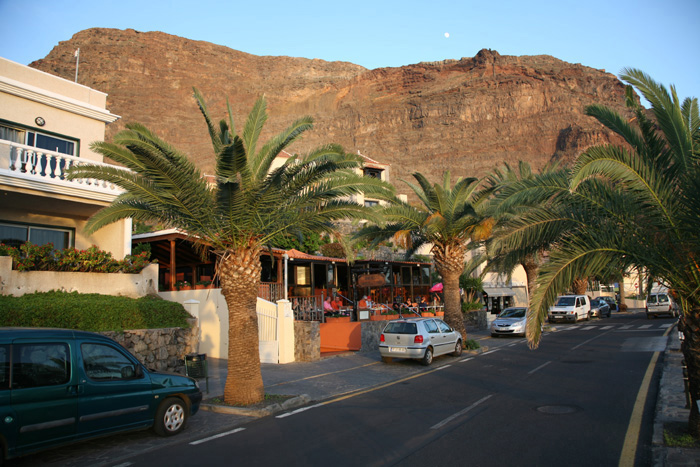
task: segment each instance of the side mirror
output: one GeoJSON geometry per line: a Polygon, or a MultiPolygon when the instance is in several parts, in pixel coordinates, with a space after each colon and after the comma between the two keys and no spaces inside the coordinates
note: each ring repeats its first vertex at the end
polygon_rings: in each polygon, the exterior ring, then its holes
{"type": "Polygon", "coordinates": [[[121,368],[121,375],[122,379],[131,379],[135,377],[136,371],[134,366],[126,366],[121,368]]]}

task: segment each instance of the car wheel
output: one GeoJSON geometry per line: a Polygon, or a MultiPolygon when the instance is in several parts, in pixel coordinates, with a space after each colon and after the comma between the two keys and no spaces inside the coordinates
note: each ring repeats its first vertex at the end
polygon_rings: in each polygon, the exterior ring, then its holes
{"type": "Polygon", "coordinates": [[[382,361],[387,364],[389,364],[393,362],[393,358],[391,357],[382,357],[382,361]]]}
{"type": "Polygon", "coordinates": [[[425,352],[424,356],[421,360],[421,364],[425,366],[429,366],[432,363],[433,359],[433,351],[431,347],[428,347],[425,352]]]}
{"type": "Polygon", "coordinates": [[[171,436],[176,434],[183,430],[186,424],[188,413],[186,405],[180,398],[172,397],[165,400],[160,406],[157,412],[154,422],[154,431],[161,436],[171,436]]]}
{"type": "Polygon", "coordinates": [[[458,339],[458,340],[456,343],[454,352],[452,354],[453,356],[458,357],[462,354],[463,349],[462,345],[462,341],[458,339]]]}

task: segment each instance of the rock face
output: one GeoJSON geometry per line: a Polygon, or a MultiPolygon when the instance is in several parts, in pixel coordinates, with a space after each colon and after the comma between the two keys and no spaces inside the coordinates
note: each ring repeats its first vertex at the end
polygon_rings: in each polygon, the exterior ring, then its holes
{"type": "Polygon", "coordinates": [[[128,122],[139,121],[188,155],[207,173],[213,173],[213,156],[206,128],[191,93],[193,85],[203,91],[211,115],[217,120],[225,116],[226,99],[230,101],[239,130],[257,97],[265,93],[270,117],[266,127],[268,134],[279,132],[302,115],[312,115],[316,127],[292,148],[299,153],[328,142],[341,143],[349,153],[358,151],[391,166],[392,180],[407,179],[417,170],[436,182],[447,168],[455,176],[482,176],[503,162],[529,161],[536,169],[555,158],[568,162],[588,146],[617,140],[594,119],[583,114],[586,106],[595,103],[606,104],[624,112],[624,86],[613,74],[545,56],[502,56],[495,51],[483,49],[475,57],[371,70],[349,63],[285,57],[255,56],[210,43],[185,39],[159,32],[142,33],[132,30],[88,29],[57,45],[46,58],[33,62],[30,66],[72,80],[75,74],[74,50],[80,48],[79,83],[108,93],[108,109],[123,118],[108,127],[107,141],[128,122]]]}

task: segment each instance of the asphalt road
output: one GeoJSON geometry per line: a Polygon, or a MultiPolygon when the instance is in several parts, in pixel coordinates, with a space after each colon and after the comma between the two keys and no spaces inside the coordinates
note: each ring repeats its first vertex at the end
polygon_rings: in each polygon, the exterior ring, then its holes
{"type": "MultiPolygon", "coordinates": [[[[523,338],[500,338],[481,341],[491,349],[483,354],[435,359],[434,367],[416,373],[408,370],[406,378],[370,391],[334,399],[300,410],[254,421],[221,435],[152,451],[121,461],[119,466],[182,465],[334,465],[520,465],[614,466],[620,463],[637,396],[654,351],[664,349],[663,333],[674,321],[663,319],[648,321],[640,314],[619,314],[612,318],[571,325],[556,325],[556,331],[546,333],[538,350],[529,350],[523,338]]],[[[643,409],[635,465],[649,465],[652,415],[656,384],[652,384],[643,409]]],[[[400,361],[394,364],[413,370],[416,362],[400,361]]]]}

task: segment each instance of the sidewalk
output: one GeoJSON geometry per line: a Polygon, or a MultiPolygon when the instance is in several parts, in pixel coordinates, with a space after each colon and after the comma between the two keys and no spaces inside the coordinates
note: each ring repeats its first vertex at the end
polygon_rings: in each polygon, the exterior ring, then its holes
{"type": "Polygon", "coordinates": [[[662,371],[654,419],[652,446],[653,463],[654,467],[675,467],[700,466],[700,449],[690,448],[674,448],[664,446],[664,427],[683,427],[687,426],[690,410],[686,406],[683,378],[682,363],[683,357],[680,351],[679,331],[674,327],[668,337],[667,347],[663,357],[662,371]]]}

